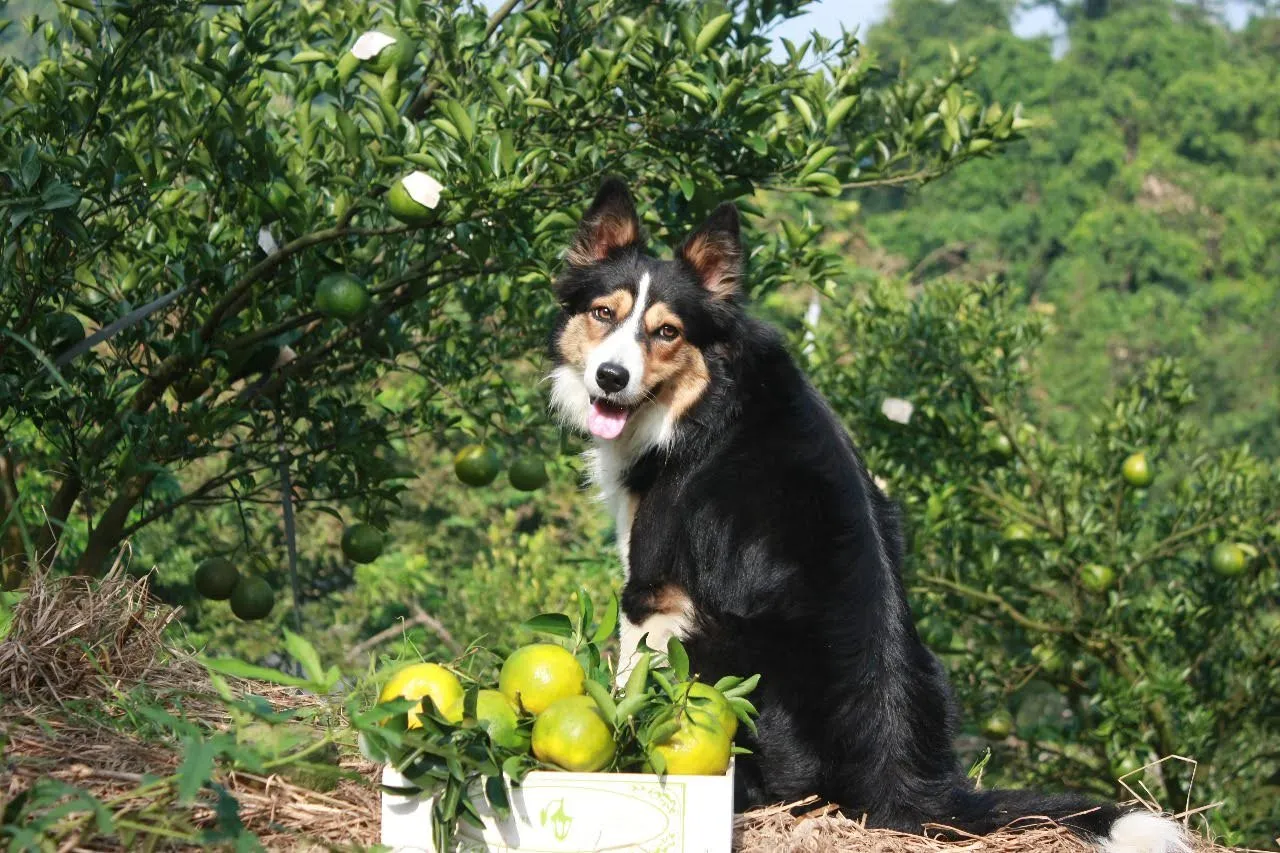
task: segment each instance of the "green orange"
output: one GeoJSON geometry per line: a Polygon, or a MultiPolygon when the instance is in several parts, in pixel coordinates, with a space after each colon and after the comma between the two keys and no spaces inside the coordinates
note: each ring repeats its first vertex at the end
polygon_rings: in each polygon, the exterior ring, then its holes
{"type": "Polygon", "coordinates": [[[571,772],[596,772],[607,766],[613,759],[616,749],[612,730],[595,701],[588,696],[576,695],[562,698],[551,704],[537,716],[532,729],[532,752],[540,760],[571,772]]]}
{"type": "Polygon", "coordinates": [[[499,676],[499,691],[518,707],[531,714],[540,714],[558,699],[584,694],[585,671],[573,654],[563,647],[548,643],[539,643],[524,646],[512,653],[503,664],[499,676]]]}

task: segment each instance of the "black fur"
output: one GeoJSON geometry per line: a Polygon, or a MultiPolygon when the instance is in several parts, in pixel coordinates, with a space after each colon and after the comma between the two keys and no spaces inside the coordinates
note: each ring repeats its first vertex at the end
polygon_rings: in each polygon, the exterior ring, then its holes
{"type": "MultiPolygon", "coordinates": [[[[747,315],[738,297],[714,299],[702,288],[690,263],[655,260],[637,243],[617,248],[600,264],[568,270],[558,284],[563,313],[555,334],[594,297],[634,283],[642,270],[650,273],[654,298],[667,301],[685,322],[688,340],[700,349],[712,377],[708,392],[681,422],[673,446],[641,455],[626,474],[626,487],[640,499],[630,538],[629,575],[621,607],[633,624],[645,621],[657,591],[673,584],[685,590],[696,607],[696,627],[684,641],[699,677],[712,683],[722,675],[760,673],[758,738],[744,737],[753,754],[738,759],[738,808],[818,795],[874,825],[916,832],[930,822],[982,834],[1031,816],[1053,817],[1086,835],[1104,835],[1123,810],[1072,796],[975,789],[961,771],[952,743],[958,713],[942,666],[917,635],[901,578],[905,541],[896,509],[876,486],[837,417],[801,373],[776,332],[747,315]]],[[[720,209],[710,226],[737,242],[737,219],[720,209]]],[[[628,206],[631,198],[606,184],[595,206],[628,206]]]]}

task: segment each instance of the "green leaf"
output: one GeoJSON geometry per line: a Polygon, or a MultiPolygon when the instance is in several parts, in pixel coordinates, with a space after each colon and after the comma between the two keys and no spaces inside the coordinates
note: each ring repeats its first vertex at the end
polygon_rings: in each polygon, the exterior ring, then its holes
{"type": "Polygon", "coordinates": [[[586,692],[596,703],[611,726],[616,726],[618,719],[617,707],[612,697],[606,688],[594,680],[588,679],[584,683],[584,688],[586,692]]]}
{"type": "Polygon", "coordinates": [[[510,803],[502,775],[486,777],[484,787],[485,797],[492,810],[501,819],[505,819],[510,813],[510,803]]]}
{"type": "Polygon", "coordinates": [[[677,637],[673,636],[668,640],[667,651],[668,661],[678,681],[686,681],[689,676],[689,658],[683,645],[677,637]]]}
{"type": "Polygon", "coordinates": [[[179,803],[190,803],[211,776],[217,749],[211,741],[200,738],[193,738],[186,741],[182,761],[177,774],[176,795],[179,803]]]}
{"type": "Polygon", "coordinates": [[[306,64],[318,62],[327,62],[331,61],[331,57],[327,53],[317,50],[303,50],[293,56],[290,62],[293,64],[306,64]]]}
{"type": "Polygon", "coordinates": [[[234,677],[261,681],[293,687],[303,687],[309,684],[307,679],[300,678],[269,668],[255,665],[233,658],[218,658],[214,659],[200,658],[201,663],[211,670],[226,675],[234,677]]]}
{"type": "Polygon", "coordinates": [[[835,146],[826,146],[816,151],[805,163],[799,174],[801,179],[814,172],[827,163],[838,150],[835,146]]]}
{"type": "Polygon", "coordinates": [[[727,31],[732,21],[732,13],[725,13],[714,18],[702,27],[698,33],[694,43],[693,52],[694,56],[700,56],[727,31]]]}
{"type": "Polygon", "coordinates": [[[705,89],[689,82],[681,80],[673,82],[672,87],[692,97],[700,103],[705,104],[709,103],[710,96],[705,89]]]}
{"type": "Polygon", "coordinates": [[[857,103],[861,96],[855,95],[849,95],[836,101],[827,113],[825,124],[826,133],[830,134],[837,128],[857,103]]]}
{"type": "Polygon", "coordinates": [[[444,103],[443,107],[451,122],[456,127],[462,138],[469,146],[472,142],[475,135],[475,125],[465,107],[460,102],[449,100],[444,103]]]}
{"type": "Polygon", "coordinates": [[[790,96],[790,101],[808,128],[812,129],[814,125],[814,118],[811,106],[803,97],[795,94],[790,96]]]}
{"type": "Polygon", "coordinates": [[[696,191],[696,187],[692,179],[686,175],[681,175],[677,177],[677,182],[686,200],[692,200],[696,191]]]}
{"type": "MultiPolygon", "coordinates": [[[[760,674],[755,674],[745,679],[738,679],[739,683],[730,686],[721,691],[726,698],[743,697],[753,692],[760,680],[760,674]]],[[[717,682],[717,689],[721,689],[719,687],[717,682]]]]}
{"type": "Polygon", "coordinates": [[[520,626],[525,630],[536,633],[541,633],[564,638],[571,638],[574,633],[574,627],[572,621],[567,615],[560,613],[544,613],[523,622],[520,626]]]}
{"type": "Polygon", "coordinates": [[[325,673],[317,652],[310,642],[286,628],[283,631],[286,650],[302,668],[304,675],[314,683],[324,682],[325,673]]]}
{"type": "Polygon", "coordinates": [[[591,641],[597,644],[602,644],[612,637],[618,625],[619,607],[619,602],[616,594],[611,594],[605,610],[591,637],[591,641]]]}
{"type": "Polygon", "coordinates": [[[642,695],[646,692],[648,679],[652,660],[652,653],[646,652],[640,655],[628,677],[623,694],[629,697],[642,695]]]}

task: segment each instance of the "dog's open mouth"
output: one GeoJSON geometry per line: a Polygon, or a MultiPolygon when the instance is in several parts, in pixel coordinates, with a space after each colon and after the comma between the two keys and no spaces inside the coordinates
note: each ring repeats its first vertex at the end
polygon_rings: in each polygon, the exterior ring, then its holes
{"type": "Polygon", "coordinates": [[[622,432],[633,409],[601,399],[593,399],[587,419],[588,430],[595,437],[607,440],[616,439],[622,432]]]}

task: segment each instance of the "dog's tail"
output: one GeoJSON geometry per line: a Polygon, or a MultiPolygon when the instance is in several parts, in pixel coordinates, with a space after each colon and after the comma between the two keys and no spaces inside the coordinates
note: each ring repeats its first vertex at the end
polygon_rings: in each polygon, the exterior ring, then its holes
{"type": "Polygon", "coordinates": [[[948,813],[935,823],[975,834],[986,834],[1006,827],[1027,828],[1038,818],[1052,820],[1092,843],[1100,853],[1192,853],[1192,848],[1181,825],[1171,818],[1140,809],[1109,804],[1099,804],[1086,798],[1072,795],[1048,795],[1030,791],[993,789],[981,790],[958,786],[953,792],[948,813]]]}

